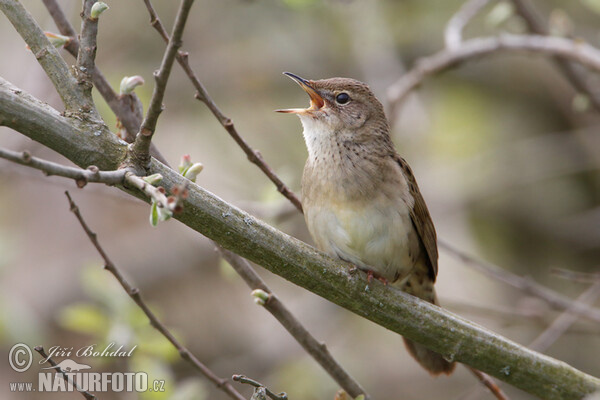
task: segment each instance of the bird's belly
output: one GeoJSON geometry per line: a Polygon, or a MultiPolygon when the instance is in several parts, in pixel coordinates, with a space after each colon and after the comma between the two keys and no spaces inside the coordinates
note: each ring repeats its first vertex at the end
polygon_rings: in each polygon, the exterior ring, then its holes
{"type": "Polygon", "coordinates": [[[386,207],[373,201],[369,206],[348,204],[331,204],[327,206],[310,206],[305,208],[306,221],[310,232],[318,247],[322,250],[332,255],[348,261],[365,270],[370,270],[392,282],[409,274],[413,267],[414,263],[409,244],[410,236],[415,234],[408,210],[397,207],[386,207]]]}

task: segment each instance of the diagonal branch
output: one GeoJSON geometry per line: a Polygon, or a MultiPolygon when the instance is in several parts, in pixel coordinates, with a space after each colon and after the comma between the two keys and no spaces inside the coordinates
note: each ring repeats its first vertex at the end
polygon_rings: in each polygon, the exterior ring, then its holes
{"type": "Polygon", "coordinates": [[[47,354],[42,346],[35,346],[34,349],[36,351],[53,367],[55,367],[56,371],[62,375],[64,381],[76,390],[81,393],[84,398],[88,400],[97,400],[97,397],[93,394],[87,391],[80,389],[72,379],[68,376],[66,372],[62,370],[58,364],[52,359],[50,355],[47,354]]]}
{"type": "Polygon", "coordinates": [[[312,335],[296,318],[270,289],[246,260],[229,251],[217,246],[217,250],[222,257],[231,265],[252,290],[260,289],[268,294],[268,299],[265,301],[264,308],[269,311],[304,349],[307,353],[311,355],[340,386],[343,389],[354,398],[364,393],[366,400],[370,397],[357,381],[355,381],[333,357],[327,348],[324,343],[319,343],[312,335]]]}
{"type": "MultiPolygon", "coordinates": [[[[223,114],[223,113],[212,99],[204,86],[199,80],[189,64],[188,53],[179,51],[175,57],[189,78],[196,90],[196,98],[204,103],[247,156],[248,160],[258,166],[261,170],[275,185],[278,191],[285,197],[302,213],[302,206],[301,202],[298,198],[276,174],[266,162],[260,153],[252,148],[238,132],[232,120],[223,114]]],[[[158,32],[165,41],[169,43],[169,36],[153,7],[150,0],[143,0],[146,6],[150,15],[150,23],[158,32]]]]}
{"type": "Polygon", "coordinates": [[[465,27],[491,0],[469,0],[463,4],[459,10],[454,14],[448,22],[444,34],[445,46],[449,49],[454,49],[460,46],[462,39],[462,32],[465,27]]]}
{"type": "Polygon", "coordinates": [[[572,300],[532,280],[509,272],[493,264],[476,259],[446,242],[438,239],[438,246],[460,260],[466,265],[470,266],[485,274],[525,292],[531,294],[544,300],[551,306],[558,309],[567,310],[571,313],[596,322],[600,323],[600,310],[594,308],[587,304],[572,300]]]}
{"type": "Polygon", "coordinates": [[[147,167],[150,162],[149,150],[152,138],[155,131],[158,118],[163,108],[162,103],[170,74],[178,50],[182,43],[182,36],[189,13],[194,0],[182,0],[175,22],[171,36],[163,57],[160,68],[155,75],[156,82],[147,113],[134,142],[131,147],[131,155],[135,164],[147,167]]]}
{"type": "Polygon", "coordinates": [[[144,301],[141,296],[139,289],[132,286],[127,282],[115,264],[110,259],[105,251],[102,247],[97,239],[97,235],[91,230],[83,218],[77,206],[72,199],[69,193],[65,192],[69,202],[70,208],[79,222],[88,237],[102,258],[105,264],[105,269],[109,271],[118,281],[125,291],[145,314],[149,320],[151,325],[161,333],[178,351],[180,356],[230,397],[237,400],[246,400],[231,384],[227,379],[221,378],[195,357],[186,347],[181,344],[161,321],[156,316],[144,301]]]}
{"type": "Polygon", "coordinates": [[[600,71],[600,50],[584,42],[557,37],[550,37],[534,35],[519,35],[506,34],[496,37],[478,38],[465,41],[458,47],[454,49],[444,49],[430,56],[420,59],[412,69],[397,80],[388,90],[388,97],[391,107],[391,116],[395,115],[399,106],[410,92],[418,86],[428,77],[445,71],[463,62],[502,52],[526,52],[540,55],[559,56],[577,62],[597,71],[600,71]]]}
{"type": "Polygon", "coordinates": [[[39,63],[47,74],[61,98],[68,112],[88,112],[93,110],[93,103],[90,104],[76,80],[71,74],[68,66],[57,50],[49,41],[37,23],[24,7],[21,2],[12,0],[0,0],[0,9],[6,16],[29,47],[39,63]]]}
{"type": "MultiPolygon", "coordinates": [[[[549,325],[547,329],[538,336],[529,344],[529,348],[539,351],[544,351],[549,347],[576,322],[579,317],[578,313],[574,313],[571,306],[560,315],[549,325]]],[[[600,295],[600,280],[598,280],[578,297],[575,304],[592,304],[600,295]]]]}
{"type": "MultiPolygon", "coordinates": [[[[600,92],[592,88],[586,75],[583,71],[579,71],[574,63],[562,57],[554,57],[555,64],[562,72],[571,83],[576,90],[586,94],[597,111],[600,111],[600,92]]],[[[548,29],[531,5],[525,0],[512,0],[516,11],[523,19],[532,33],[540,35],[549,35],[548,29]]]]}

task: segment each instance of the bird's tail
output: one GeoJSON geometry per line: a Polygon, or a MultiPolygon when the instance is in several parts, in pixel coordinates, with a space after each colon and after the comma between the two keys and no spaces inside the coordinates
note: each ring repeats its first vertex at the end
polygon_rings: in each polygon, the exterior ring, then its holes
{"type": "MultiPolygon", "coordinates": [[[[447,361],[443,356],[429,349],[424,346],[404,338],[405,345],[408,351],[419,364],[433,375],[438,375],[443,373],[448,375],[452,373],[455,367],[455,363],[447,361]]],[[[410,283],[408,282],[404,284],[402,289],[406,292],[416,296],[433,304],[439,305],[435,293],[432,282],[428,282],[428,279],[420,279],[409,279],[410,283]]]]}

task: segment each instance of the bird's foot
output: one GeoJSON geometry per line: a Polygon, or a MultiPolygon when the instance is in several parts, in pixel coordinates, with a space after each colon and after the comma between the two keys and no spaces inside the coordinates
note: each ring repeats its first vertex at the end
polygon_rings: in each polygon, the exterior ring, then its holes
{"type": "Polygon", "coordinates": [[[368,283],[371,283],[372,279],[374,278],[378,280],[382,283],[387,286],[389,282],[388,281],[387,279],[377,274],[373,271],[372,270],[368,270],[367,273],[367,279],[368,283]]]}

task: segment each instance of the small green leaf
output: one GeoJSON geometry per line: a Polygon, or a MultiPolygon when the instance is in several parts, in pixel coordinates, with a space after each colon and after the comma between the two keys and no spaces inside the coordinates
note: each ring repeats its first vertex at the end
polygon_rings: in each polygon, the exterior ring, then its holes
{"type": "Polygon", "coordinates": [[[92,304],[86,303],[74,303],[63,308],[60,313],[58,319],[59,324],[64,328],[73,331],[83,333],[92,334],[96,336],[101,335],[106,331],[106,327],[109,325],[109,321],[106,315],[104,315],[100,308],[92,304]]]}
{"type": "Polygon", "coordinates": [[[97,2],[92,6],[90,14],[92,20],[98,19],[99,16],[105,11],[109,9],[109,7],[106,3],[102,2],[97,2]]]}
{"type": "Polygon", "coordinates": [[[157,203],[153,201],[151,206],[150,221],[151,225],[155,227],[158,225],[159,218],[159,214],[158,207],[157,203]]]}

